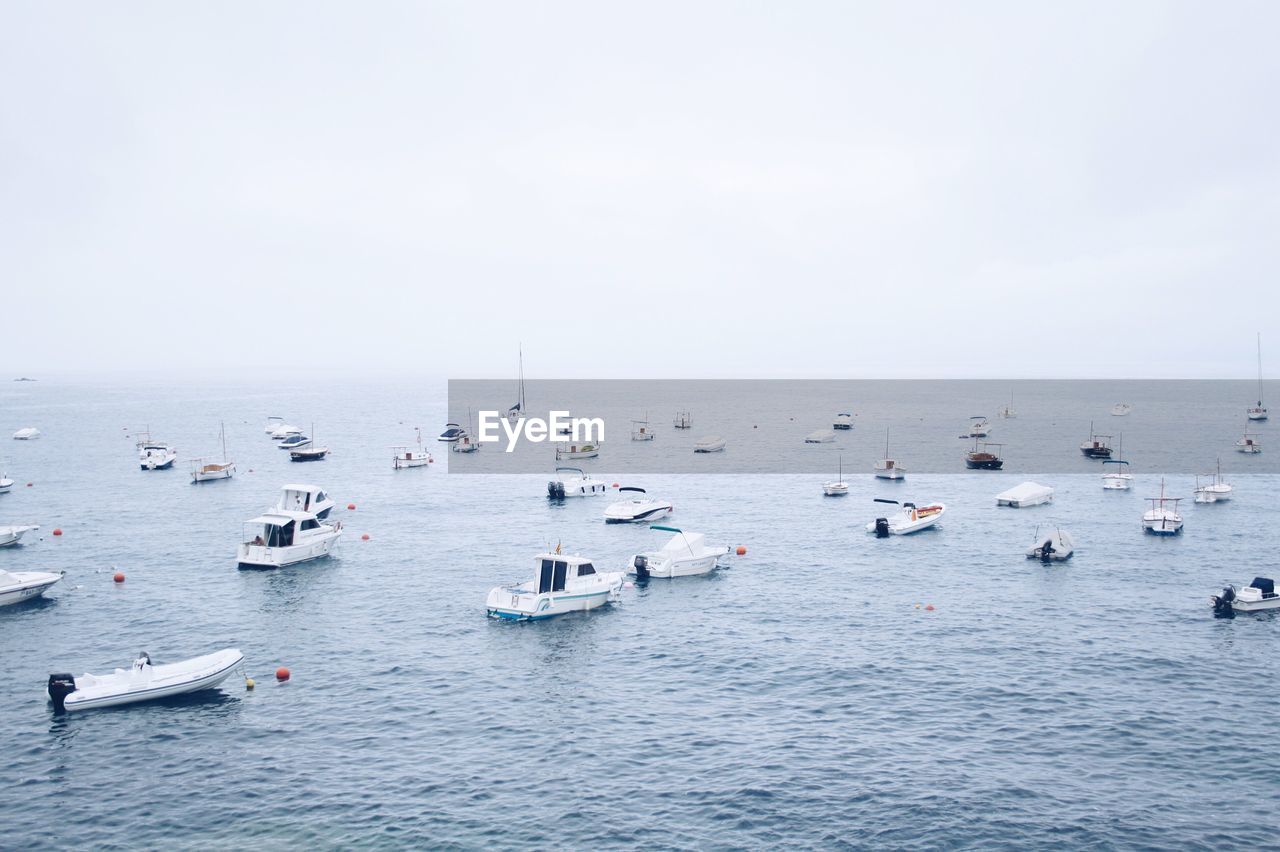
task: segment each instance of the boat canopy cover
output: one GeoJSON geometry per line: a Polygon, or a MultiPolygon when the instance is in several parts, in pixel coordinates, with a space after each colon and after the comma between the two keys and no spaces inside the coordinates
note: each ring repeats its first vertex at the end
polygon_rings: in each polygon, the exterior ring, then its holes
{"type": "Polygon", "coordinates": [[[697,554],[701,553],[705,546],[705,536],[701,533],[678,533],[662,547],[664,552],[674,554],[692,553],[697,554]]]}
{"type": "Polygon", "coordinates": [[[1028,481],[1007,490],[997,495],[997,500],[1024,503],[1036,499],[1044,500],[1052,496],[1053,491],[1051,487],[1028,481]]]}
{"type": "Polygon", "coordinates": [[[246,521],[247,524],[265,524],[278,526],[282,526],[292,521],[300,521],[314,518],[314,514],[307,512],[275,511],[246,521]]]}
{"type": "Polygon", "coordinates": [[[1258,577],[1252,581],[1251,586],[1260,590],[1264,595],[1269,595],[1274,594],[1274,581],[1271,579],[1258,577]]]}

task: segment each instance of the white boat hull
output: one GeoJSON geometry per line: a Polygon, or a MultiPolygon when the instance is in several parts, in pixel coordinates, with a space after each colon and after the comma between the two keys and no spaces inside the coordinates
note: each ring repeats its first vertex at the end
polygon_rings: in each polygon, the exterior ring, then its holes
{"type": "Polygon", "coordinates": [[[1184,521],[1179,517],[1153,517],[1149,515],[1143,517],[1143,528],[1147,533],[1162,536],[1171,536],[1181,534],[1184,521]]]}
{"type": "Polygon", "coordinates": [[[45,572],[0,572],[0,606],[14,605],[39,596],[62,579],[63,575],[45,572]]]}
{"type": "Polygon", "coordinates": [[[243,543],[239,545],[237,554],[238,566],[243,569],[270,569],[279,568],[325,557],[329,555],[343,532],[339,528],[329,532],[316,535],[296,544],[280,547],[273,547],[243,543]]]}
{"type": "Polygon", "coordinates": [[[628,502],[624,504],[613,504],[607,507],[604,514],[606,524],[632,523],[646,523],[664,518],[671,513],[673,507],[669,504],[647,501],[639,506],[628,502]]]}
{"type": "Polygon", "coordinates": [[[64,698],[65,711],[96,709],[161,699],[216,687],[226,680],[243,661],[243,656],[237,648],[224,650],[178,663],[145,668],[151,671],[118,669],[111,675],[100,676],[84,675],[75,679],[76,689],[64,698]]]}
{"type": "MultiPolygon", "coordinates": [[[[680,560],[659,560],[657,554],[647,554],[649,561],[647,566],[648,576],[652,578],[669,579],[681,577],[705,575],[711,573],[717,566],[719,556],[728,552],[725,548],[723,553],[711,554],[699,557],[680,560]]],[[[633,560],[628,566],[627,574],[637,574],[633,560]]]]}
{"type": "Polygon", "coordinates": [[[39,526],[5,526],[0,528],[0,547],[5,547],[17,544],[25,533],[39,529],[39,526]]]}
{"type": "Polygon", "coordinates": [[[1102,479],[1104,490],[1131,490],[1133,478],[1132,475],[1113,475],[1104,475],[1102,479]]]}
{"type": "Polygon", "coordinates": [[[233,476],[235,469],[233,465],[228,465],[223,467],[210,468],[194,470],[192,474],[193,478],[193,482],[202,482],[229,479],[233,476]]]}
{"type": "MultiPolygon", "coordinates": [[[[907,512],[900,512],[887,519],[888,523],[888,532],[892,535],[908,535],[919,532],[932,527],[939,521],[945,512],[945,504],[933,504],[940,506],[939,511],[926,515],[913,518],[907,512]]],[[[866,531],[870,533],[876,533],[876,521],[866,524],[866,531]]]]}
{"type": "Polygon", "coordinates": [[[849,492],[849,487],[847,483],[843,482],[830,482],[824,484],[823,491],[826,496],[846,496],[849,492]]]}
{"type": "Polygon", "coordinates": [[[1250,409],[1247,413],[1248,420],[1253,421],[1266,421],[1268,418],[1268,413],[1266,409],[1250,409]]]}
{"type": "Polygon", "coordinates": [[[597,588],[581,592],[555,592],[537,593],[523,587],[498,587],[491,590],[486,601],[487,614],[494,618],[521,621],[541,620],[574,612],[588,611],[606,605],[621,589],[623,574],[619,572],[600,576],[608,579],[597,588]]]}
{"type": "Polygon", "coordinates": [[[416,453],[408,453],[395,456],[393,460],[393,468],[396,469],[421,467],[427,466],[430,462],[430,456],[424,453],[420,454],[416,453]]]}

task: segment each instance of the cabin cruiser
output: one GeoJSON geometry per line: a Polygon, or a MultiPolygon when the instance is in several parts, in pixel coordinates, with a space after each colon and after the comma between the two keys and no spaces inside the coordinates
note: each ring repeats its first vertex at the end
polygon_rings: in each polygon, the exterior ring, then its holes
{"type": "Polygon", "coordinates": [[[893,535],[908,535],[934,526],[945,512],[945,504],[933,504],[918,508],[913,502],[902,502],[881,498],[874,498],[875,502],[900,505],[899,511],[891,516],[878,518],[866,526],[867,532],[874,533],[879,539],[893,535]]]}
{"type": "Polygon", "coordinates": [[[49,588],[62,579],[64,573],[34,572],[10,572],[0,569],[0,606],[16,604],[41,595],[49,588]]]}
{"type": "Polygon", "coordinates": [[[415,429],[416,437],[415,446],[405,445],[393,447],[395,453],[393,457],[393,469],[420,467],[430,464],[433,460],[429,453],[422,449],[422,442],[420,429],[415,429]]]}
{"type": "Polygon", "coordinates": [[[674,428],[681,429],[687,429],[691,428],[692,422],[690,411],[680,411],[675,414],[673,421],[674,428]]]}
{"type": "Polygon", "coordinates": [[[86,674],[77,677],[69,674],[50,674],[47,690],[56,713],[121,705],[164,698],[198,691],[219,686],[244,660],[239,649],[228,648],[213,653],[175,663],[155,665],[144,651],[128,670],[118,668],[111,674],[98,676],[86,674]]]}
{"type": "Polygon", "coordinates": [[[342,534],[341,523],[328,524],[320,521],[314,513],[302,511],[277,511],[269,512],[245,522],[244,537],[237,550],[238,567],[245,569],[265,569],[278,568],[328,556],[342,534]]]}
{"type": "Polygon", "coordinates": [[[1051,502],[1055,490],[1051,487],[1028,481],[1000,493],[996,498],[997,506],[1017,508],[1024,508],[1051,502]]]}
{"type": "Polygon", "coordinates": [[[843,480],[842,469],[842,456],[838,461],[838,475],[836,481],[829,481],[824,483],[823,488],[824,495],[829,496],[846,496],[849,491],[848,483],[843,480]]]}
{"type": "Polygon", "coordinates": [[[10,525],[6,526],[0,526],[0,547],[11,546],[17,544],[25,533],[39,529],[39,525],[10,525]]]}
{"type": "Polygon", "coordinates": [[[990,426],[988,418],[984,416],[973,416],[970,418],[969,431],[966,437],[977,438],[988,437],[990,426]]]}
{"type": "Polygon", "coordinates": [[[1108,459],[1103,462],[1104,470],[1102,481],[1104,490],[1128,490],[1132,487],[1133,477],[1128,471],[1129,461],[1113,460],[1108,459]],[[1114,467],[1106,467],[1109,465],[1114,467]]]}
{"type": "Polygon", "coordinates": [[[1235,445],[1238,452],[1249,454],[1258,454],[1262,452],[1262,445],[1260,440],[1255,436],[1250,434],[1246,431],[1242,438],[1237,441],[1235,445]]]}
{"type": "Polygon", "coordinates": [[[599,456],[599,450],[598,445],[590,443],[582,444],[569,444],[556,448],[556,461],[595,458],[599,456]]]}
{"type": "Polygon", "coordinates": [[[804,442],[813,444],[834,442],[836,438],[835,432],[830,430],[822,429],[813,432],[805,437],[804,442]]]}
{"type": "Polygon", "coordinates": [[[556,467],[557,478],[548,482],[547,487],[548,498],[557,500],[569,497],[579,497],[606,493],[608,489],[607,483],[591,477],[580,468],[564,467],[556,467]]]}
{"type": "Polygon", "coordinates": [[[1162,479],[1160,496],[1156,498],[1147,498],[1152,504],[1151,508],[1143,516],[1142,523],[1145,531],[1152,534],[1168,536],[1181,533],[1183,526],[1183,520],[1177,509],[1181,498],[1165,498],[1164,493],[1164,483],[1162,479]]]}
{"type": "Polygon", "coordinates": [[[851,430],[853,427],[853,417],[851,413],[839,413],[834,417],[833,429],[840,430],[851,430]]]}
{"type": "Polygon", "coordinates": [[[310,512],[320,520],[327,520],[336,502],[318,486],[301,484],[287,484],[282,487],[282,492],[276,503],[269,511],[286,512],[310,512]]]}
{"type": "Polygon", "coordinates": [[[312,439],[304,434],[298,433],[284,438],[278,443],[278,448],[284,450],[292,450],[302,448],[308,446],[312,443],[312,439]]]}
{"type": "Polygon", "coordinates": [[[625,576],[624,572],[597,571],[589,560],[580,556],[549,552],[540,554],[535,559],[537,567],[534,579],[523,583],[497,586],[489,591],[486,602],[487,613],[490,617],[514,620],[539,620],[572,612],[590,610],[604,605],[619,595],[625,576]]]}
{"type": "Polygon", "coordinates": [[[302,434],[302,430],[298,427],[282,423],[270,432],[270,438],[277,441],[286,439],[293,436],[302,434]]]}
{"type": "Polygon", "coordinates": [[[659,578],[669,578],[707,574],[716,568],[718,559],[727,554],[729,549],[725,546],[709,547],[705,544],[705,536],[701,533],[686,533],[676,527],[653,525],[649,529],[676,533],[659,551],[635,554],[628,563],[627,573],[636,575],[638,579],[659,578]]]}
{"type": "Polygon", "coordinates": [[[1229,501],[1233,491],[1233,487],[1221,478],[1220,459],[1215,473],[1205,474],[1209,481],[1202,485],[1200,481],[1202,475],[1197,475],[1194,501],[1203,504],[1229,501]]]}
{"type": "Polygon", "coordinates": [[[164,470],[172,467],[177,457],[176,450],[168,444],[151,440],[149,435],[145,435],[136,445],[139,453],[140,470],[164,470]]]}
{"type": "Polygon", "coordinates": [[[1106,441],[1112,436],[1106,435],[1100,435],[1093,432],[1093,425],[1091,422],[1090,437],[1088,441],[1081,443],[1080,448],[1082,454],[1089,458],[1098,459],[1106,459],[1111,457],[1113,451],[1106,441]]]}
{"type": "Polygon", "coordinates": [[[457,441],[468,433],[460,424],[450,422],[446,424],[446,429],[438,436],[438,441],[451,443],[457,441]]]}
{"type": "Polygon", "coordinates": [[[1036,543],[1026,552],[1026,558],[1038,560],[1042,562],[1065,561],[1072,557],[1074,550],[1074,545],[1071,536],[1064,531],[1057,529],[1043,537],[1039,536],[1038,529],[1035,538],[1036,543]]]}
{"type": "Polygon", "coordinates": [[[41,433],[36,427],[26,427],[18,430],[11,436],[16,440],[30,440],[38,438],[41,433]]]}
{"type": "Polygon", "coordinates": [[[1132,410],[1132,406],[1130,404],[1121,402],[1116,404],[1111,408],[1110,413],[1113,416],[1126,416],[1130,414],[1132,410]]]}
{"type": "Polygon", "coordinates": [[[989,470],[1000,470],[1003,465],[1003,460],[997,452],[993,452],[991,448],[999,449],[1003,445],[984,442],[980,443],[975,441],[973,448],[967,453],[965,459],[966,467],[970,469],[989,470]]]}
{"type": "Polygon", "coordinates": [[[1237,591],[1232,584],[1225,587],[1221,596],[1210,596],[1216,615],[1233,616],[1235,612],[1250,612],[1280,609],[1280,596],[1275,591],[1275,582],[1269,578],[1256,577],[1247,587],[1237,591]]]}
{"type": "Polygon", "coordinates": [[[723,451],[726,446],[726,442],[724,438],[719,436],[706,436],[694,444],[694,453],[709,453],[723,451]]]}
{"type": "Polygon", "coordinates": [[[674,509],[669,502],[648,497],[644,488],[635,487],[623,487],[618,489],[619,493],[628,492],[639,496],[610,504],[604,511],[605,523],[637,523],[653,521],[665,517],[674,509]]]}

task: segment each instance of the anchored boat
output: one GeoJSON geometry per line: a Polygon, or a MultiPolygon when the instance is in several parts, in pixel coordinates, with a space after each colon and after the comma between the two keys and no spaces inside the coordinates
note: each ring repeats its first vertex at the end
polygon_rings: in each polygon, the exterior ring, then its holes
{"type": "Polygon", "coordinates": [[[879,539],[893,535],[908,535],[934,526],[945,512],[945,505],[940,503],[917,508],[916,503],[879,498],[874,498],[875,502],[900,505],[899,511],[887,517],[877,518],[866,526],[867,532],[874,533],[879,539]]]}
{"type": "Polygon", "coordinates": [[[395,452],[393,459],[393,469],[400,469],[426,466],[433,461],[429,453],[423,450],[420,428],[415,428],[415,445],[401,445],[392,448],[395,452]]]}
{"type": "Polygon", "coordinates": [[[145,651],[127,670],[117,668],[112,674],[99,676],[86,674],[77,677],[69,674],[50,674],[47,690],[56,712],[101,708],[153,700],[194,692],[219,686],[244,660],[239,649],[229,648],[206,655],[175,663],[154,665],[145,651]]]}
{"type": "Polygon", "coordinates": [[[998,451],[1003,445],[984,442],[980,443],[975,441],[973,448],[966,454],[965,461],[966,467],[970,469],[987,470],[1000,470],[1003,465],[1003,460],[997,452],[993,452],[992,447],[998,451]]]}
{"type": "Polygon", "coordinates": [[[672,503],[648,497],[644,488],[635,487],[621,487],[618,492],[630,492],[640,495],[633,498],[619,501],[609,505],[604,512],[605,522],[610,524],[646,522],[660,519],[668,515],[673,509],[672,503]]]}
{"type": "Polygon", "coordinates": [[[1044,537],[1039,536],[1038,527],[1034,538],[1036,542],[1026,553],[1026,558],[1038,560],[1042,562],[1065,561],[1072,557],[1074,550],[1074,544],[1070,535],[1060,529],[1054,529],[1051,533],[1044,537]]]}
{"type": "Polygon", "coordinates": [[[222,462],[206,462],[204,458],[193,459],[191,469],[193,482],[197,483],[201,482],[231,478],[235,472],[235,465],[227,457],[225,434],[225,426],[223,422],[220,426],[220,436],[223,458],[222,462]]]}
{"type": "Polygon", "coordinates": [[[848,484],[843,480],[842,471],[842,457],[838,457],[838,475],[836,481],[829,481],[824,483],[823,488],[824,495],[829,496],[846,496],[850,490],[848,484]]]}
{"type": "Polygon", "coordinates": [[[1178,504],[1181,498],[1165,498],[1164,493],[1164,482],[1162,478],[1159,498],[1146,498],[1152,503],[1151,507],[1143,516],[1142,522],[1144,530],[1150,534],[1169,536],[1181,533],[1183,526],[1182,516],[1178,512],[1178,504]]]}
{"type": "Polygon", "coordinates": [[[11,546],[17,544],[25,533],[30,531],[39,529],[39,525],[8,525],[6,526],[0,526],[0,547],[11,546]]]}
{"type": "Polygon", "coordinates": [[[54,573],[48,572],[11,572],[0,570],[0,606],[13,605],[41,595],[63,577],[63,572],[54,573]]]}
{"type": "Polygon", "coordinates": [[[716,568],[718,559],[728,553],[727,546],[709,547],[705,544],[705,536],[700,533],[685,533],[681,529],[667,526],[653,525],[650,530],[676,533],[660,551],[635,554],[628,563],[627,573],[636,575],[639,579],[656,578],[669,578],[707,574],[716,568]]]}
{"type": "Polygon", "coordinates": [[[1112,436],[1096,434],[1093,430],[1093,423],[1091,422],[1089,439],[1080,445],[1081,453],[1089,458],[1098,459],[1109,459],[1113,451],[1106,441],[1112,436]]]}
{"type": "Polygon", "coordinates": [[[1262,368],[1260,344],[1260,331],[1257,338],[1258,362],[1258,397],[1256,405],[1247,409],[1247,418],[1252,421],[1264,421],[1268,419],[1268,412],[1263,403],[1263,391],[1262,368]]]}
{"type": "Polygon", "coordinates": [[[1238,591],[1231,584],[1224,588],[1222,596],[1212,596],[1211,600],[1216,614],[1230,616],[1237,612],[1250,612],[1280,609],[1280,596],[1275,591],[1275,583],[1271,578],[1256,577],[1249,585],[1238,591]]]}
{"type": "Polygon", "coordinates": [[[577,611],[586,611],[605,605],[619,594],[625,577],[624,572],[598,572],[591,561],[581,556],[547,552],[535,557],[537,568],[533,579],[523,583],[497,586],[489,591],[486,601],[487,614],[491,617],[512,620],[539,620],[577,611]]]}
{"type": "Polygon", "coordinates": [[[274,569],[328,556],[342,533],[341,522],[331,524],[323,523],[311,512],[289,511],[274,511],[246,521],[244,537],[237,550],[238,567],[242,569],[274,569]]]}
{"type": "Polygon", "coordinates": [[[1196,480],[1196,487],[1194,493],[1194,502],[1204,504],[1228,501],[1232,495],[1233,487],[1221,478],[1220,458],[1217,465],[1216,472],[1203,475],[1209,479],[1203,486],[1200,481],[1202,475],[1197,475],[1196,480]]]}
{"type": "Polygon", "coordinates": [[[1051,487],[1028,481],[1000,493],[996,498],[997,506],[1017,508],[1024,508],[1051,502],[1055,490],[1051,487]]]}
{"type": "Polygon", "coordinates": [[[566,467],[556,467],[557,478],[548,482],[547,487],[548,499],[561,500],[568,497],[579,497],[602,494],[608,492],[608,483],[592,478],[580,468],[566,467]]]}

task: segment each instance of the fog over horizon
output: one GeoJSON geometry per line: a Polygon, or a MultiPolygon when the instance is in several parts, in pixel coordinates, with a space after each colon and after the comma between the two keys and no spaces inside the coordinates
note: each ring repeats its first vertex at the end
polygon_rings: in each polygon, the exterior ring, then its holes
{"type": "Polygon", "coordinates": [[[1255,378],[1257,332],[1269,374],[1280,375],[1275,225],[1280,208],[1278,5],[1270,3],[972,4],[809,2],[784,8],[758,3],[643,4],[306,3],[72,4],[9,4],[0,33],[0,252],[7,305],[2,379],[91,376],[415,375],[433,379],[514,377],[521,346],[527,375],[543,378],[1255,378]]]}

